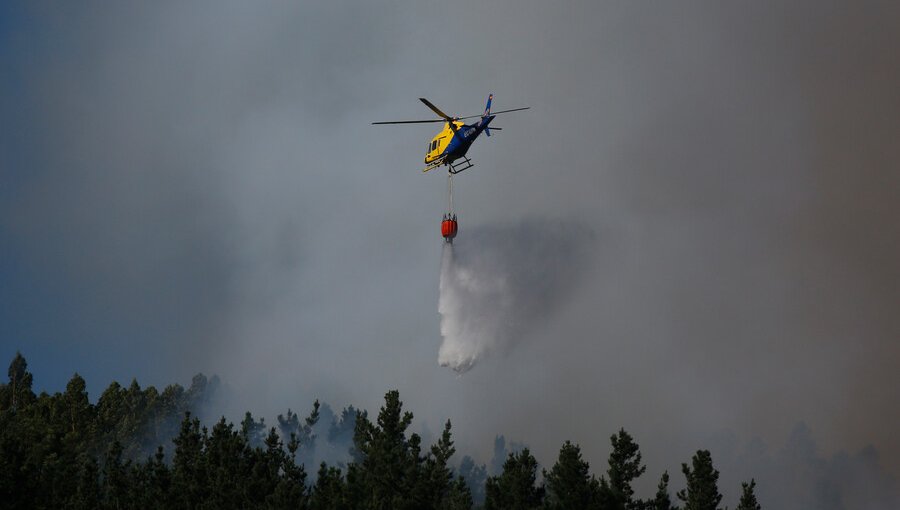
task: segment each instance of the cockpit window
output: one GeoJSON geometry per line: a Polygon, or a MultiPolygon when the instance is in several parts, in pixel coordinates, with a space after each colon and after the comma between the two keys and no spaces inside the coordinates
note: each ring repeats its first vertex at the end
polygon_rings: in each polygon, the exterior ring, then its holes
{"type": "Polygon", "coordinates": [[[434,140],[432,143],[431,149],[432,151],[436,149],[437,147],[437,140],[434,140]]]}

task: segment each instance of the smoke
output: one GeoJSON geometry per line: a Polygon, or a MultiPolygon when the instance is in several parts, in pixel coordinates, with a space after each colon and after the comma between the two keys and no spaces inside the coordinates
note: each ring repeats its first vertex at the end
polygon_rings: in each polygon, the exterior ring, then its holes
{"type": "Polygon", "coordinates": [[[572,288],[577,276],[584,266],[586,248],[592,236],[589,230],[578,223],[561,221],[527,220],[515,225],[476,227],[454,244],[445,245],[441,263],[439,310],[441,317],[440,331],[443,338],[438,357],[439,364],[460,373],[468,371],[482,358],[493,353],[503,354],[528,338],[530,333],[557,310],[572,288]]]}
{"type": "MultiPolygon", "coordinates": [[[[758,499],[764,508],[806,509],[810,510],[860,508],[876,510],[900,508],[900,484],[885,470],[878,451],[872,444],[850,452],[841,450],[829,455],[822,453],[811,428],[803,422],[796,424],[781,447],[771,448],[758,437],[744,443],[731,433],[710,442],[715,463],[721,474],[719,485],[722,490],[738,488],[741,482],[756,478],[758,499]]],[[[733,500],[738,494],[730,494],[733,500]]]]}
{"type": "MultiPolygon", "coordinates": [[[[757,435],[775,446],[799,419],[813,426],[823,455],[873,444],[896,476],[900,471],[896,372],[900,351],[900,187],[897,182],[900,69],[896,64],[900,2],[759,2],[723,3],[573,2],[559,5],[535,1],[421,6],[414,2],[368,8],[352,3],[290,3],[261,10],[243,3],[80,4],[61,11],[38,3],[3,5],[0,49],[0,158],[0,352],[24,351],[47,390],[60,389],[74,370],[86,375],[94,395],[112,378],[158,385],[212,372],[236,388],[228,412],[275,416],[293,399],[349,403],[376,410],[386,388],[397,388],[417,417],[438,426],[451,417],[458,448],[487,461],[496,432],[528,442],[538,459],[551,460],[565,438],[579,442],[595,467],[608,453],[607,434],[623,426],[640,439],[649,465],[674,472],[712,429],[731,428],[740,439],[757,435]],[[443,183],[418,174],[418,161],[430,128],[375,130],[370,121],[424,118],[423,94],[453,114],[479,113],[486,93],[496,93],[496,108],[532,106],[498,124],[508,129],[472,146],[477,167],[458,181],[465,215],[490,225],[523,216],[603,218],[602,243],[585,255],[592,265],[556,287],[561,301],[544,299],[536,317],[454,288],[455,312],[445,311],[444,351],[474,352],[461,333],[482,334],[478,369],[456,379],[433,364],[440,338],[433,299],[440,246],[433,242],[435,207],[446,199],[443,183]],[[453,49],[439,67],[424,41],[453,49]],[[519,324],[501,326],[500,311],[519,324]],[[459,30],[437,30],[436,19],[459,30]]],[[[504,274],[521,278],[515,249],[493,272],[475,270],[497,241],[464,224],[453,250],[453,269],[466,268],[483,286],[504,274]]],[[[535,287],[508,282],[506,295],[528,302],[535,287]]]]}

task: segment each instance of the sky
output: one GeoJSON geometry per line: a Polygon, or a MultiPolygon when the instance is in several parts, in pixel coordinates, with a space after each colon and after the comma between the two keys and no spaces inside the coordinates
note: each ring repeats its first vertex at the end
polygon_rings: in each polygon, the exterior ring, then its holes
{"type": "MultiPolygon", "coordinates": [[[[900,129],[900,5],[894,2],[383,2],[4,3],[0,8],[0,349],[0,359],[24,353],[39,390],[59,391],[77,370],[95,398],[112,380],[187,384],[194,373],[218,374],[233,396],[225,413],[273,414],[307,406],[315,399],[374,410],[393,387],[426,430],[437,430],[450,418],[459,449],[487,461],[496,433],[529,445],[546,466],[566,438],[579,443],[593,466],[604,463],[610,434],[624,426],[642,444],[650,488],[664,468],[674,474],[698,447],[738,460],[762,447],[783,457],[791,444],[815,445],[803,455],[881,470],[894,491],[900,470],[900,129]],[[510,257],[492,266],[515,277],[566,260],[565,281],[536,298],[526,283],[512,288],[541,312],[509,330],[516,336],[461,375],[438,364],[442,318],[438,312],[442,246],[438,225],[446,206],[446,179],[438,170],[422,175],[424,149],[438,125],[372,126],[373,121],[431,118],[419,96],[455,115],[478,115],[491,92],[495,110],[531,106],[493,121],[504,129],[476,142],[469,154],[476,166],[454,179],[454,203],[460,222],[457,248],[510,257]],[[567,256],[557,233],[549,225],[564,225],[567,256]]],[[[735,461],[732,473],[749,479],[754,463],[735,461]]]]}

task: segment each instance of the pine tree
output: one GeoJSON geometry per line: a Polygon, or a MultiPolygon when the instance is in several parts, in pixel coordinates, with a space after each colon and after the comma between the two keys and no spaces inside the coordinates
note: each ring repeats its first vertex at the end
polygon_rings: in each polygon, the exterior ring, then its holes
{"type": "Polygon", "coordinates": [[[620,508],[621,503],[622,502],[616,499],[608,481],[605,476],[601,476],[595,486],[595,499],[592,505],[593,508],[605,510],[620,508]]]}
{"type": "Polygon", "coordinates": [[[122,464],[122,445],[118,442],[114,442],[107,453],[102,471],[103,475],[102,492],[102,498],[107,508],[125,508],[129,507],[128,495],[130,480],[128,474],[130,466],[130,462],[122,464]]]}
{"type": "MultiPolygon", "coordinates": [[[[117,440],[123,442],[124,452],[127,457],[134,457],[150,453],[144,449],[142,442],[145,431],[147,396],[140,386],[136,379],[132,379],[131,384],[123,393],[124,407],[124,415],[120,417],[117,440]]],[[[156,445],[151,445],[150,448],[156,445]]]]}
{"type": "Polygon", "coordinates": [[[425,463],[423,480],[421,487],[424,499],[428,501],[428,506],[432,508],[438,508],[450,492],[453,475],[448,465],[450,459],[455,452],[451,436],[451,423],[448,419],[441,437],[437,443],[431,447],[431,452],[425,463]]]}
{"type": "Polygon", "coordinates": [[[75,509],[84,510],[92,510],[99,507],[101,502],[101,494],[99,480],[99,468],[95,458],[88,455],[82,455],[80,461],[80,466],[76,491],[71,497],[67,506],[75,509]]]}
{"type": "Polygon", "coordinates": [[[178,384],[173,384],[165,387],[159,397],[159,405],[161,419],[157,419],[155,426],[158,427],[157,435],[166,438],[176,437],[180,431],[181,418],[186,411],[191,411],[184,405],[184,388],[178,384]]]}
{"type": "Polygon", "coordinates": [[[27,371],[27,362],[18,350],[16,355],[10,364],[8,371],[9,382],[0,404],[0,410],[9,409],[15,410],[28,405],[35,401],[35,396],[32,390],[33,377],[31,373],[27,371]]]}
{"type": "Polygon", "coordinates": [[[283,439],[289,439],[292,435],[296,436],[299,428],[299,416],[289,408],[285,416],[280,414],[277,417],[278,426],[283,439]]]}
{"type": "Polygon", "coordinates": [[[668,488],[669,476],[666,470],[662,475],[654,498],[645,504],[645,508],[648,510],[674,510],[669,494],[668,488]]]}
{"type": "Polygon", "coordinates": [[[424,465],[426,458],[422,453],[421,437],[413,432],[407,441],[408,452],[403,458],[401,485],[390,506],[393,508],[401,510],[405,509],[416,510],[431,508],[431,504],[435,498],[428,492],[428,479],[426,475],[424,465]]]}
{"type": "Polygon", "coordinates": [[[485,510],[518,510],[537,509],[542,505],[544,494],[544,488],[535,485],[537,468],[537,462],[526,447],[520,453],[511,453],[504,464],[502,473],[498,476],[488,478],[486,484],[485,510]]]}
{"type": "Polygon", "coordinates": [[[319,469],[316,482],[310,495],[309,504],[310,510],[347,510],[351,508],[346,497],[346,484],[341,475],[341,469],[333,467],[328,467],[326,463],[322,462],[319,469]]]}
{"type": "MultiPolygon", "coordinates": [[[[29,468],[25,464],[25,460],[28,455],[28,446],[22,440],[24,434],[19,430],[20,426],[13,413],[3,409],[0,413],[0,500],[5,501],[10,508],[27,508],[27,503],[25,495],[32,491],[28,482],[34,479],[29,468]]],[[[0,390],[6,390],[5,384],[0,390]]]]}
{"type": "Polygon", "coordinates": [[[177,508],[198,508],[206,499],[206,494],[208,487],[207,475],[208,471],[204,449],[204,445],[207,441],[205,428],[201,433],[200,421],[195,418],[191,420],[191,415],[187,411],[181,425],[181,432],[173,441],[176,447],[173,460],[172,477],[173,504],[177,508]]]}
{"type": "Polygon", "coordinates": [[[313,431],[318,422],[320,417],[320,404],[318,400],[314,400],[313,408],[309,415],[304,419],[304,423],[298,428],[297,440],[297,444],[300,450],[300,462],[304,464],[314,462],[317,440],[317,436],[313,431]]]}
{"type": "Polygon", "coordinates": [[[247,445],[252,448],[261,447],[264,439],[263,436],[266,430],[265,422],[264,418],[260,418],[259,422],[255,421],[251,413],[248,411],[241,423],[241,432],[247,445]]]}
{"type": "MultiPolygon", "coordinates": [[[[186,392],[185,396],[190,408],[197,409],[201,408],[203,404],[207,403],[211,397],[210,386],[210,382],[204,374],[199,373],[193,376],[191,385],[186,392]]],[[[212,386],[216,386],[219,381],[215,378],[216,384],[212,386]]]]}
{"type": "MultiPolygon", "coordinates": [[[[164,509],[311,508],[317,510],[374,509],[468,509],[483,499],[486,509],[586,508],[639,510],[674,510],[668,491],[669,474],[662,474],[654,499],[635,501],[631,483],[645,471],[637,443],[623,430],[612,436],[612,451],[606,476],[594,479],[576,444],[565,442],[552,469],[543,471],[546,487],[537,484],[537,462],[527,449],[508,455],[504,437],[495,438],[495,457],[507,457],[494,477],[486,478],[487,469],[466,456],[455,476],[449,464],[455,452],[449,420],[436,444],[425,447],[417,434],[408,434],[413,415],[403,410],[397,391],[389,391],[374,423],[365,412],[346,407],[338,420],[327,406],[316,401],[309,416],[303,420],[290,410],[278,420],[279,433],[248,413],[239,428],[222,418],[209,433],[186,409],[207,398],[214,384],[198,374],[188,391],[174,384],[159,393],[152,386],[142,390],[135,379],[126,389],[113,382],[94,406],[89,403],[85,380],[75,373],[63,393],[34,395],[25,359],[18,352],[9,369],[10,383],[0,385],[0,508],[160,508],[164,509]],[[299,459],[310,456],[316,436],[326,429],[332,446],[353,434],[352,461],[345,471],[322,463],[314,487],[306,487],[306,471],[299,459]],[[170,465],[158,440],[174,437],[174,454],[170,465]],[[179,427],[171,418],[183,414],[179,427]],[[320,420],[332,425],[329,430],[318,425],[320,420]]],[[[717,489],[718,476],[708,451],[697,451],[690,466],[682,465],[688,486],[677,494],[687,510],[715,510],[722,498],[717,489]]],[[[753,480],[744,484],[738,510],[760,510],[753,480]]],[[[520,446],[511,442],[509,450],[516,451],[520,446]]]]}
{"type": "Polygon", "coordinates": [[[485,496],[485,485],[487,477],[487,470],[484,464],[477,466],[472,458],[468,456],[464,456],[460,464],[458,472],[461,477],[465,480],[472,497],[474,504],[479,505],[483,504],[485,496]]]}
{"type": "Polygon", "coordinates": [[[355,424],[354,445],[358,461],[349,466],[347,475],[348,493],[353,500],[350,504],[357,508],[390,509],[404,508],[413,503],[413,495],[422,461],[418,435],[412,434],[407,440],[406,431],[413,419],[412,413],[403,412],[398,392],[394,390],[385,394],[385,405],[381,408],[375,425],[362,414],[358,414],[355,424]]]}
{"type": "Polygon", "coordinates": [[[159,446],[155,454],[147,460],[147,478],[146,493],[143,500],[147,503],[139,505],[139,507],[146,508],[152,507],[163,508],[167,508],[170,500],[171,474],[168,466],[165,461],[165,456],[163,447],[159,446]]]}
{"type": "Polygon", "coordinates": [[[233,424],[227,423],[223,416],[213,427],[205,444],[206,471],[209,487],[208,503],[213,508],[231,508],[240,507],[245,497],[245,477],[249,467],[246,458],[249,449],[242,434],[235,430],[233,424]]]}
{"type": "Polygon", "coordinates": [[[66,433],[71,435],[77,441],[81,441],[90,431],[88,430],[93,421],[93,406],[90,404],[86,390],[86,384],[84,379],[76,373],[67,384],[66,391],[63,395],[63,399],[65,404],[66,426],[66,433]]]}
{"type": "Polygon", "coordinates": [[[641,456],[638,445],[623,428],[618,433],[611,436],[612,451],[608,461],[609,467],[608,471],[610,494],[615,509],[633,509],[640,505],[633,498],[634,493],[631,485],[633,481],[646,471],[646,466],[641,466],[641,456]]]}
{"type": "Polygon", "coordinates": [[[95,426],[100,437],[101,442],[108,444],[118,438],[118,428],[121,423],[125,411],[126,405],[124,396],[125,392],[121,387],[118,382],[112,382],[103,392],[100,397],[95,408],[96,414],[95,426]]]}
{"type": "Polygon", "coordinates": [[[706,450],[700,450],[692,457],[692,467],[682,463],[682,470],[686,478],[687,485],[685,489],[677,493],[678,498],[684,502],[683,510],[717,510],[722,497],[717,488],[719,473],[713,466],[710,452],[706,450]]]}
{"type": "Polygon", "coordinates": [[[355,424],[358,411],[352,406],[348,406],[342,410],[341,414],[339,419],[331,424],[328,431],[328,441],[333,444],[352,443],[355,428],[355,424]]]}
{"type": "Polygon", "coordinates": [[[751,479],[751,483],[742,482],[742,493],[737,510],[761,510],[761,507],[757,501],[754,491],[756,484],[755,479],[751,479]]]}
{"type": "Polygon", "coordinates": [[[546,496],[545,507],[552,509],[588,509],[594,499],[594,491],[588,463],[582,459],[579,446],[566,441],[561,448],[558,459],[549,472],[544,471],[544,476],[546,487],[546,496]]]}
{"type": "Polygon", "coordinates": [[[264,440],[264,449],[259,447],[253,449],[250,455],[251,461],[251,467],[249,476],[245,481],[246,494],[249,506],[260,506],[269,502],[279,482],[279,473],[285,456],[280,439],[274,426],[272,427],[264,440]]]}
{"type": "Polygon", "coordinates": [[[470,510],[474,504],[472,496],[465,480],[460,476],[451,484],[447,493],[437,508],[440,510],[470,510]]]}
{"type": "Polygon", "coordinates": [[[274,490],[266,500],[268,507],[274,509],[295,509],[306,508],[307,498],[305,482],[306,476],[303,466],[295,463],[293,455],[286,455],[282,447],[283,446],[273,426],[267,441],[267,456],[275,469],[274,474],[277,481],[274,490]]]}

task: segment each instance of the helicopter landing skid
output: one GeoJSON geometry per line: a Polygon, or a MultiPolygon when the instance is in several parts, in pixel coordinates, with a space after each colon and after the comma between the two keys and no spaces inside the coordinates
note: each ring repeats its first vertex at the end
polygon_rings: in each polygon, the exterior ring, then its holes
{"type": "Polygon", "coordinates": [[[437,160],[425,165],[427,166],[423,169],[423,173],[424,173],[439,167],[443,165],[444,163],[445,165],[444,160],[437,160]]]}
{"type": "Polygon", "coordinates": [[[463,162],[458,163],[456,164],[448,163],[448,170],[450,174],[457,174],[474,166],[474,164],[467,158],[463,156],[463,162]]]}

